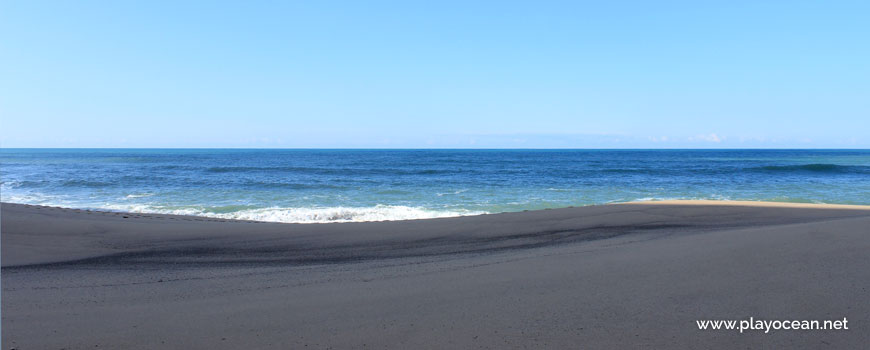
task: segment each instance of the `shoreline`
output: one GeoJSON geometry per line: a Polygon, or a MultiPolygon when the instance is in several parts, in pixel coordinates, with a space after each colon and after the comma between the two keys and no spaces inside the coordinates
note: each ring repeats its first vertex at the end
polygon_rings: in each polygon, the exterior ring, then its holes
{"type": "Polygon", "coordinates": [[[292,222],[249,220],[199,215],[173,214],[146,212],[137,212],[96,208],[79,208],[58,206],[8,202],[0,202],[0,204],[6,204],[22,206],[67,210],[81,212],[117,214],[126,214],[130,216],[158,216],[199,218],[222,222],[231,221],[282,224],[333,224],[379,222],[397,222],[469,217],[527,212],[555,210],[604,206],[625,205],[669,205],[714,206],[737,206],[787,208],[832,209],[870,210],[870,205],[826,203],[812,203],[738,200],[699,200],[677,199],[675,200],[641,200],[625,202],[617,202],[563,207],[487,213],[451,216],[408,219],[360,221],[312,222],[292,222]]]}
{"type": "Polygon", "coordinates": [[[3,348],[283,348],[541,348],[613,348],[754,347],[815,348],[825,344],[838,348],[856,348],[870,342],[870,306],[866,302],[870,215],[870,210],[826,206],[760,205],[684,202],[606,205],[419,220],[341,223],[321,225],[252,222],[187,216],[102,212],[1,203],[3,348]],[[760,319],[849,319],[850,331],[764,332],[699,331],[693,322],[700,319],[743,319],[750,316],[760,319]]]}
{"type": "Polygon", "coordinates": [[[695,205],[746,206],[769,207],[792,208],[825,209],[843,209],[870,210],[870,205],[839,204],[833,203],[811,203],[789,202],[761,201],[726,200],[655,200],[651,201],[636,201],[616,203],[611,204],[642,204],[665,205],[695,205]]]}

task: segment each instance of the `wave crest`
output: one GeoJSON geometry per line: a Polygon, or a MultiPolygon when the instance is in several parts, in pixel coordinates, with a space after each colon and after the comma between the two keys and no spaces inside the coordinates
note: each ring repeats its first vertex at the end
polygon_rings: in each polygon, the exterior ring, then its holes
{"type": "Polygon", "coordinates": [[[435,210],[417,207],[382,205],[371,207],[336,207],[314,208],[282,208],[278,207],[247,209],[227,212],[224,210],[200,207],[196,208],[163,208],[144,205],[120,206],[114,205],[104,209],[143,213],[201,216],[214,218],[289,223],[322,223],[408,220],[487,214],[483,211],[457,210],[435,210]]]}
{"type": "Polygon", "coordinates": [[[447,169],[413,169],[391,168],[353,168],[309,167],[287,166],[270,166],[262,167],[240,166],[218,166],[202,169],[207,173],[293,173],[319,175],[344,175],[348,174],[367,175],[426,175],[449,174],[455,173],[455,170],[447,169]]]}
{"type": "Polygon", "coordinates": [[[864,166],[855,166],[819,163],[813,164],[790,165],[772,166],[764,166],[752,168],[754,170],[774,172],[805,172],[828,173],[870,173],[870,167],[864,166]]]}

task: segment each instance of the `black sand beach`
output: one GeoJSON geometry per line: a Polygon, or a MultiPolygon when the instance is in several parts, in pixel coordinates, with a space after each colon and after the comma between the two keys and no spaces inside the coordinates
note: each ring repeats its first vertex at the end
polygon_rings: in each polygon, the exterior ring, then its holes
{"type": "Polygon", "coordinates": [[[611,205],[411,221],[329,224],[288,224],[245,222],[182,216],[96,212],[2,203],[2,345],[4,349],[183,348],[201,349],[246,348],[602,348],[861,348],[870,342],[870,211],[867,207],[711,202],[671,202],[611,205]],[[850,330],[758,331],[698,330],[696,319],[749,319],[813,320],[849,319],[850,330]]]}

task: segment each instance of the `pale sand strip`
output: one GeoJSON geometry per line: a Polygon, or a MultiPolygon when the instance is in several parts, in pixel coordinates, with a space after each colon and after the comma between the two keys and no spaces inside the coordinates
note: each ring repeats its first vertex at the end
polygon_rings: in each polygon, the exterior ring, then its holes
{"type": "Polygon", "coordinates": [[[2,347],[24,349],[219,349],[372,348],[419,349],[588,348],[592,349],[677,348],[861,348],[870,342],[870,211],[845,209],[755,205],[686,205],[682,202],[599,206],[465,217],[397,222],[309,225],[250,223],[177,216],[104,213],[2,204],[2,347]],[[850,331],[781,331],[770,334],[696,330],[696,319],[850,319],[850,331]]]}
{"type": "Polygon", "coordinates": [[[724,206],[742,206],[765,207],[796,208],[825,209],[843,209],[866,210],[870,210],[870,205],[851,205],[839,204],[805,203],[781,202],[749,201],[715,200],[658,200],[654,201],[638,201],[613,204],[640,204],[663,205],[701,205],[724,206]]]}

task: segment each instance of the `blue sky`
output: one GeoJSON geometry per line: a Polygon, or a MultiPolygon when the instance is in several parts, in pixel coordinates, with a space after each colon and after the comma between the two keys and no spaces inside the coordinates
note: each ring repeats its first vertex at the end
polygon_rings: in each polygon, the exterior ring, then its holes
{"type": "Polygon", "coordinates": [[[598,1],[594,2],[336,1],[69,1],[7,0],[0,2],[0,147],[222,147],[509,148],[686,148],[733,147],[870,148],[870,1],[598,1]]]}

